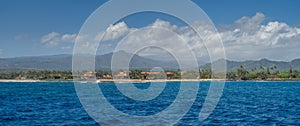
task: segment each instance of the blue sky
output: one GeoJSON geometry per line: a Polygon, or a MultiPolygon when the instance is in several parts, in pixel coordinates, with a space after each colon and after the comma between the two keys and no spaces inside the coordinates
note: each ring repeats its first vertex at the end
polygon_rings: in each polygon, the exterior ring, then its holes
{"type": "MultiPolygon", "coordinates": [[[[81,0],[2,0],[0,2],[0,57],[15,57],[24,56],[47,55],[71,53],[71,48],[63,48],[54,46],[50,46],[42,42],[41,39],[46,35],[53,33],[57,33],[61,35],[74,35],[78,33],[82,25],[90,14],[101,5],[107,1],[105,0],[89,0],[87,1],[81,0]]],[[[252,17],[261,12],[264,16],[264,20],[260,25],[268,24],[270,22],[281,22],[286,24],[290,27],[300,27],[300,18],[298,12],[300,12],[300,1],[293,0],[263,0],[265,1],[257,0],[229,0],[225,1],[215,0],[194,0],[195,3],[203,9],[212,20],[217,27],[225,25],[228,26],[236,25],[235,22],[243,17],[252,17]]],[[[178,26],[183,26],[184,24],[176,19],[164,15],[154,14],[151,13],[146,16],[142,14],[135,15],[124,20],[128,27],[136,27],[138,28],[146,26],[154,22],[158,19],[164,20],[178,26]],[[134,19],[141,19],[137,21],[134,19]]],[[[272,58],[272,56],[267,55],[260,58],[272,58]]],[[[287,60],[299,57],[291,56],[285,60],[287,60]]],[[[73,43],[62,44],[65,45],[73,43]]]]}

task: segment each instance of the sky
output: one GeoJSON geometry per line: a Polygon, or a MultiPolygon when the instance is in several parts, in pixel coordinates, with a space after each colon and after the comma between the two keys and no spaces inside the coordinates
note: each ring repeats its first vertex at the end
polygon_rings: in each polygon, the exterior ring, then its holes
{"type": "MultiPolygon", "coordinates": [[[[296,58],[300,58],[297,54],[300,54],[300,18],[298,12],[300,12],[300,1],[292,0],[263,0],[246,0],[242,1],[238,0],[229,0],[225,1],[213,0],[194,0],[193,2],[203,9],[205,13],[209,16],[221,35],[226,53],[226,58],[234,60],[256,60],[266,58],[273,60],[278,60],[289,61],[296,58]]],[[[107,1],[105,0],[42,0],[0,0],[0,57],[5,58],[12,57],[48,55],[63,54],[71,54],[75,40],[81,27],[89,16],[99,7],[107,1]]],[[[193,31],[188,28],[184,22],[172,16],[158,13],[141,13],[129,16],[122,19],[118,22],[112,22],[113,25],[109,26],[106,32],[112,31],[114,34],[107,38],[108,42],[103,47],[103,53],[108,53],[111,49],[109,47],[124,37],[130,32],[141,29],[148,26],[154,26],[159,25],[167,29],[175,32],[188,41],[192,43],[197,37],[192,35],[193,31]]],[[[155,34],[149,34],[148,38],[144,36],[130,36],[127,38],[134,46],[141,43],[133,40],[147,40],[159,35],[155,34]]],[[[167,41],[176,43],[176,40],[168,39],[173,35],[164,34],[161,38],[157,38],[158,42],[167,41]]],[[[156,51],[144,51],[141,55],[148,56],[156,51]]],[[[199,25],[199,29],[208,30],[203,26],[199,25]]],[[[143,30],[140,34],[144,32],[149,33],[149,30],[143,30]]],[[[205,36],[214,36],[213,32],[205,36]]],[[[176,7],[176,2],[171,4],[176,7]]],[[[200,59],[203,55],[199,54],[200,59]]],[[[130,46],[127,50],[130,51],[130,46]]]]}

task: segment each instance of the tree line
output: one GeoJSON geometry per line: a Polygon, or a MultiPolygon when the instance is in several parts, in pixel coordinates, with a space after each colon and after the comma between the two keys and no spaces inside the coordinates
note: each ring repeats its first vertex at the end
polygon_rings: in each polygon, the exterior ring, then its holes
{"type": "Polygon", "coordinates": [[[298,70],[293,70],[292,66],[288,71],[279,71],[276,66],[265,67],[261,66],[259,68],[255,68],[250,70],[246,70],[243,66],[241,66],[235,71],[227,72],[227,79],[230,80],[299,80],[300,78],[300,71],[298,70]]]}
{"type": "MultiPolygon", "coordinates": [[[[226,72],[226,79],[231,81],[240,80],[300,80],[300,70],[294,70],[290,66],[290,70],[284,71],[279,71],[276,66],[266,67],[261,66],[260,68],[256,68],[249,70],[245,70],[244,66],[240,66],[237,70],[231,71],[226,72]]],[[[34,70],[30,71],[26,71],[5,73],[0,73],[0,79],[15,79],[20,80],[24,79],[41,80],[72,80],[73,76],[71,71],[65,71],[45,70],[34,70]]],[[[183,71],[184,70],[179,70],[168,71],[173,74],[165,75],[166,79],[210,79],[214,76],[211,70],[202,69],[198,69],[197,71],[193,70],[189,70],[183,71]]],[[[149,79],[151,75],[142,74],[143,70],[131,70],[126,72],[128,77],[126,79],[149,79]]],[[[104,71],[98,70],[94,72],[97,79],[112,79],[114,74],[116,74],[120,71],[110,72],[112,71],[104,71]]],[[[152,79],[162,79],[161,73],[160,76],[153,76],[152,79]]]]}

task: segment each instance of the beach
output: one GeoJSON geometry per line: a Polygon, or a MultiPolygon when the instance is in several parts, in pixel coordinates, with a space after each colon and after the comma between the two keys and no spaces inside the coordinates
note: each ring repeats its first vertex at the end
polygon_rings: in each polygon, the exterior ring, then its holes
{"type": "Polygon", "coordinates": [[[0,82],[44,82],[40,80],[19,80],[5,79],[0,79],[0,82]]]}
{"type": "MultiPolygon", "coordinates": [[[[176,79],[164,80],[160,79],[154,80],[148,80],[132,79],[99,79],[101,80],[97,80],[97,82],[191,82],[208,81],[226,81],[223,79],[176,79]]],[[[25,80],[9,79],[0,79],[0,82],[50,82],[54,80],[25,80]]],[[[74,80],[58,80],[58,82],[71,82],[74,80]]]]}
{"type": "Polygon", "coordinates": [[[98,81],[103,82],[192,82],[207,81],[226,81],[223,79],[162,79],[152,80],[148,80],[132,79],[101,79],[98,81]]]}

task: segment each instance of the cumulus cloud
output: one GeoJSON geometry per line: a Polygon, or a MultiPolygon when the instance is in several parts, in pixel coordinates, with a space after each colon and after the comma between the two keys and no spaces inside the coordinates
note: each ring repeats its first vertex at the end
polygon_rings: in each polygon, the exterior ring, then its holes
{"type": "Polygon", "coordinates": [[[241,18],[236,21],[235,21],[233,25],[235,29],[240,29],[241,31],[250,32],[250,33],[257,30],[260,26],[263,21],[265,21],[265,15],[262,13],[255,13],[257,14],[252,17],[249,17],[245,16],[241,18]]]}
{"type": "MultiPolygon", "coordinates": [[[[232,26],[222,30],[220,33],[224,42],[228,58],[233,59],[239,60],[254,59],[266,58],[278,60],[290,60],[294,58],[299,58],[293,54],[289,54],[291,53],[287,50],[297,50],[300,46],[299,40],[300,34],[300,28],[290,26],[283,22],[274,21],[263,23],[265,21],[265,17],[262,13],[258,13],[252,17],[243,17],[235,22],[232,26]]],[[[300,53],[297,51],[293,53],[300,53]]]]}
{"type": "MultiPolygon", "coordinates": [[[[276,60],[290,60],[298,58],[300,43],[300,28],[291,26],[283,22],[273,21],[266,21],[266,16],[262,13],[256,13],[255,15],[242,17],[231,24],[221,25],[218,29],[221,37],[223,41],[226,53],[226,58],[234,60],[255,60],[265,58],[276,60]]],[[[157,19],[156,21],[143,28],[129,28],[125,22],[120,22],[114,25],[111,25],[104,31],[99,32],[97,36],[91,38],[95,41],[100,41],[101,37],[103,41],[99,48],[100,55],[101,54],[114,51],[115,47],[122,42],[122,50],[125,50],[131,53],[135,53],[137,47],[140,47],[150,45],[164,44],[163,46],[167,45],[169,50],[174,50],[177,52],[183,52],[180,54],[185,55],[184,52],[192,50],[197,56],[199,58],[206,60],[210,58],[208,53],[206,47],[210,47],[212,52],[216,54],[222,53],[220,46],[213,42],[218,40],[218,34],[205,23],[200,21],[194,22],[193,27],[196,27],[197,31],[201,31],[201,36],[198,36],[192,28],[188,26],[177,26],[167,21],[157,19]],[[206,39],[206,46],[202,41],[206,39]]],[[[77,35],[75,34],[63,34],[52,32],[42,37],[41,42],[50,45],[58,45],[61,43],[70,42],[74,42],[77,35]]],[[[167,60],[162,53],[167,52],[160,49],[154,48],[149,48],[139,52],[139,55],[154,58],[167,60]]],[[[89,45],[87,42],[82,45],[89,45]]],[[[81,37],[83,41],[84,37],[81,37]]],[[[92,39],[89,37],[85,37],[87,38],[92,39]]]]}
{"type": "Polygon", "coordinates": [[[102,38],[102,41],[111,41],[116,40],[123,37],[132,31],[137,30],[134,28],[129,28],[125,22],[120,22],[114,25],[111,25],[104,31],[99,32],[95,38],[95,41],[100,41],[102,38]]]}
{"type": "MultiPolygon", "coordinates": [[[[290,60],[298,58],[300,43],[300,28],[291,26],[283,22],[274,21],[266,22],[266,16],[262,13],[257,13],[251,17],[244,16],[230,24],[219,27],[219,34],[223,41],[227,59],[235,60],[256,60],[266,58],[276,60],[290,60]]],[[[187,42],[190,47],[189,49],[193,50],[197,57],[206,60],[210,58],[206,47],[211,47],[211,52],[216,54],[222,53],[222,49],[214,42],[218,39],[218,34],[204,23],[199,21],[194,23],[193,26],[197,28],[198,31],[201,31],[201,37],[196,34],[194,30],[187,26],[177,26],[167,21],[159,20],[159,19],[149,25],[147,29],[139,28],[141,29],[136,29],[128,28],[126,24],[117,24],[118,27],[114,27],[114,29],[115,33],[123,33],[116,35],[108,35],[116,37],[109,37],[114,39],[128,35],[131,31],[135,34],[130,34],[121,42],[126,43],[122,45],[123,50],[134,53],[134,49],[142,44],[147,45],[162,43],[167,44],[170,48],[179,52],[184,52],[189,50],[187,48],[183,48],[185,44],[181,41],[187,42]],[[203,42],[203,39],[207,41],[206,46],[203,42]],[[125,29],[127,30],[120,30],[125,29]]],[[[163,55],[159,55],[164,52],[160,49],[146,49],[140,52],[141,56],[155,57],[159,59],[166,59],[163,55]]],[[[117,43],[111,42],[109,47],[104,47],[113,50],[117,43]]]]}
{"type": "Polygon", "coordinates": [[[43,36],[42,37],[40,41],[41,41],[41,43],[45,44],[52,47],[55,46],[56,46],[62,43],[68,42],[72,43],[76,41],[75,40],[77,36],[77,34],[61,34],[56,32],[52,32],[48,34],[43,36]]]}
{"type": "Polygon", "coordinates": [[[111,25],[107,28],[105,36],[103,40],[105,41],[118,39],[119,38],[123,36],[129,32],[130,30],[126,24],[124,23],[126,22],[121,22],[115,25],[111,25]]]}
{"type": "Polygon", "coordinates": [[[61,36],[61,41],[64,42],[74,42],[77,36],[77,34],[66,34],[61,36]]]}
{"type": "MultiPolygon", "coordinates": [[[[112,51],[117,51],[123,50],[130,53],[138,53],[138,55],[154,59],[161,60],[174,60],[175,58],[179,58],[185,61],[193,60],[191,53],[197,53],[196,56],[201,56],[204,51],[206,53],[205,47],[203,50],[196,52],[195,51],[196,48],[203,48],[204,46],[200,44],[201,40],[190,27],[186,26],[180,27],[174,25],[169,22],[158,19],[156,21],[146,27],[137,29],[129,29],[130,33],[125,35],[125,38],[118,42],[110,46],[112,51]],[[115,50],[113,48],[117,46],[118,48],[115,50]]],[[[100,47],[100,50],[105,50],[100,47]]]]}
{"type": "Polygon", "coordinates": [[[90,39],[87,35],[83,35],[79,36],[76,34],[63,34],[56,32],[52,32],[45,35],[41,37],[40,42],[50,47],[62,46],[61,48],[62,49],[68,49],[71,47],[63,46],[61,45],[65,45],[66,43],[73,44],[76,40],[82,42],[87,41],[100,41],[101,38],[104,42],[105,41],[110,41],[115,40],[122,37],[130,32],[130,30],[134,30],[129,28],[128,27],[124,22],[121,22],[114,25],[110,25],[107,29],[106,31],[101,31],[97,36],[96,35],[94,40],[90,40],[90,39]],[[104,36],[103,40],[102,38],[104,36]]]}

